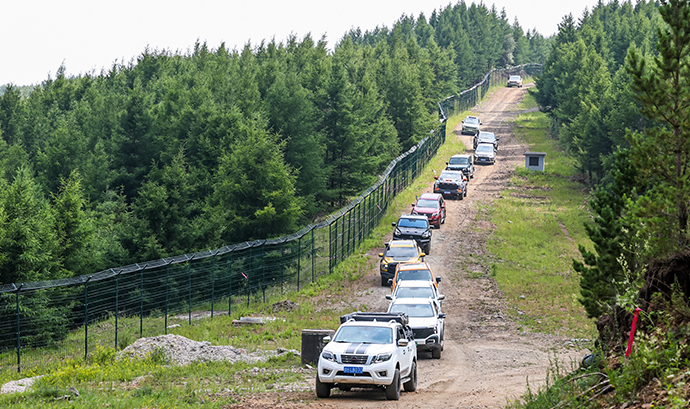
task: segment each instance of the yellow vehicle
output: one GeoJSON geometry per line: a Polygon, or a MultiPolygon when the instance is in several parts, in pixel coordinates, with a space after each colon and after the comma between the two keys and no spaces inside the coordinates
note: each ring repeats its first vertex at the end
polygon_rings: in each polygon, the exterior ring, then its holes
{"type": "Polygon", "coordinates": [[[420,263],[412,263],[398,264],[396,267],[395,274],[392,280],[392,286],[391,284],[392,291],[395,290],[396,285],[399,281],[406,280],[414,280],[429,281],[433,283],[438,290],[438,285],[441,281],[441,277],[435,275],[427,262],[422,262],[420,263]]]}
{"type": "Polygon", "coordinates": [[[381,285],[387,286],[390,279],[394,278],[396,267],[402,263],[419,263],[423,261],[425,255],[415,240],[392,240],[387,244],[384,253],[379,253],[380,261],[381,285]]]}

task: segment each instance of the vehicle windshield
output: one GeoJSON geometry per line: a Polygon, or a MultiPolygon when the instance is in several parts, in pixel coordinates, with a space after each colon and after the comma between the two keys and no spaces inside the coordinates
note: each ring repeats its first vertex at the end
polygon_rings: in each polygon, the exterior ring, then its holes
{"type": "Polygon", "coordinates": [[[520,76],[511,76],[510,79],[510,81],[518,81],[520,80],[520,76]]]}
{"type": "Polygon", "coordinates": [[[427,228],[428,226],[428,220],[422,219],[418,219],[400,218],[397,224],[399,228],[400,227],[423,228],[427,228]]]}
{"type": "Polygon", "coordinates": [[[417,202],[416,206],[418,207],[439,208],[438,201],[430,199],[419,199],[417,202]]]}
{"type": "Polygon", "coordinates": [[[454,179],[452,180],[462,179],[463,177],[461,172],[450,172],[444,171],[439,175],[439,179],[454,179]]]}
{"type": "Polygon", "coordinates": [[[484,141],[494,141],[495,139],[495,134],[491,133],[480,133],[478,139],[484,141]]]}
{"type": "Polygon", "coordinates": [[[489,145],[479,145],[476,150],[477,153],[493,153],[493,147],[489,145]]]}
{"type": "Polygon", "coordinates": [[[424,304],[396,304],[392,305],[389,311],[395,313],[402,312],[406,313],[410,317],[434,317],[434,312],[431,305],[427,303],[424,304]]]}
{"type": "Polygon", "coordinates": [[[431,272],[427,269],[421,269],[417,270],[404,270],[398,271],[397,281],[404,280],[415,280],[432,281],[432,276],[431,272]]]}
{"type": "Polygon", "coordinates": [[[403,258],[410,258],[419,256],[415,247],[389,247],[386,252],[386,257],[403,258]]]}
{"type": "Polygon", "coordinates": [[[395,296],[399,298],[423,298],[427,299],[430,297],[434,297],[434,293],[431,287],[430,286],[426,287],[397,287],[395,296]]]}
{"type": "Polygon", "coordinates": [[[449,164],[455,164],[464,165],[469,164],[469,158],[467,157],[451,157],[449,161],[449,164]]]}
{"type": "Polygon", "coordinates": [[[464,121],[464,123],[469,124],[478,124],[479,122],[477,118],[475,117],[467,117],[464,121]]]}
{"type": "Polygon", "coordinates": [[[392,343],[393,336],[392,329],[387,327],[355,326],[345,326],[340,328],[340,329],[333,339],[334,342],[351,343],[382,344],[388,344],[392,343]]]}

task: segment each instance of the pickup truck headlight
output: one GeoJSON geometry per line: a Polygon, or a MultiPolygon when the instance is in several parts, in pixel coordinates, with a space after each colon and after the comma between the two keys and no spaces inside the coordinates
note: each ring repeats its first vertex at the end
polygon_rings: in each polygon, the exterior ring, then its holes
{"type": "Polygon", "coordinates": [[[334,354],[330,352],[325,351],[320,355],[325,359],[333,362],[337,362],[336,361],[334,354]]]}
{"type": "Polygon", "coordinates": [[[433,217],[437,217],[439,213],[435,212],[437,213],[434,213],[430,216],[433,217]]]}
{"type": "Polygon", "coordinates": [[[385,354],[380,354],[375,357],[372,363],[378,363],[387,361],[391,358],[392,354],[391,353],[387,353],[385,354]]]}
{"type": "Polygon", "coordinates": [[[424,231],[426,232],[422,233],[421,237],[423,238],[427,238],[431,236],[431,233],[428,231],[424,231]]]}
{"type": "Polygon", "coordinates": [[[402,234],[400,230],[398,229],[397,228],[394,232],[394,236],[400,236],[402,234]]]}

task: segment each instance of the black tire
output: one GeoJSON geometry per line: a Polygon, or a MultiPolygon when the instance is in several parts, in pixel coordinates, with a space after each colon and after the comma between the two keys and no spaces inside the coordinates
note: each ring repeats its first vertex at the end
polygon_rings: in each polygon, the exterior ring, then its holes
{"type": "Polygon", "coordinates": [[[315,389],[317,397],[322,398],[328,398],[330,395],[331,389],[331,385],[325,384],[320,381],[318,374],[317,373],[315,384],[315,389]]]}
{"type": "Polygon", "coordinates": [[[467,195],[467,189],[465,189],[464,192],[464,197],[468,196],[467,195]]]}
{"type": "Polygon", "coordinates": [[[385,394],[387,400],[399,400],[400,396],[401,388],[400,376],[400,372],[398,368],[395,369],[393,380],[391,384],[385,387],[385,394]]]}
{"type": "Polygon", "coordinates": [[[459,200],[463,200],[463,199],[466,194],[464,192],[460,194],[458,198],[459,200]]]}
{"type": "Polygon", "coordinates": [[[381,279],[381,286],[388,286],[388,280],[386,279],[382,276],[381,279]]]}
{"type": "Polygon", "coordinates": [[[414,392],[417,388],[417,369],[416,362],[413,362],[410,374],[410,379],[406,382],[403,385],[405,391],[408,392],[414,392]]]}
{"type": "Polygon", "coordinates": [[[441,357],[441,347],[432,349],[432,358],[435,359],[440,359],[441,357]]]}
{"type": "Polygon", "coordinates": [[[431,254],[430,253],[431,243],[428,243],[425,248],[424,254],[425,253],[427,255],[431,254]]]}

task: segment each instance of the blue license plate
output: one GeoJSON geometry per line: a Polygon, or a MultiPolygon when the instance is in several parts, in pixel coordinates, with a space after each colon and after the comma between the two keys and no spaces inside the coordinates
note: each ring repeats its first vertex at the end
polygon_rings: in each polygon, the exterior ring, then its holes
{"type": "Polygon", "coordinates": [[[444,191],[444,194],[448,195],[452,192],[449,191],[444,191]]]}
{"type": "Polygon", "coordinates": [[[361,367],[355,367],[345,366],[344,368],[344,372],[347,373],[358,374],[362,374],[363,372],[363,368],[361,367]]]}
{"type": "Polygon", "coordinates": [[[481,158],[481,161],[485,161],[488,159],[484,158],[481,158]]]}

